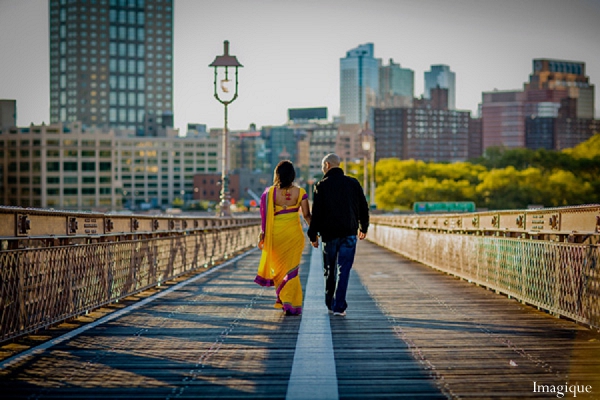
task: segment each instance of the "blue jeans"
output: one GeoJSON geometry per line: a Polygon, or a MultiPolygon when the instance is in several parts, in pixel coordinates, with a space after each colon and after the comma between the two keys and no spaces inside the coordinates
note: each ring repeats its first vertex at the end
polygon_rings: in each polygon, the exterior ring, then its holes
{"type": "Polygon", "coordinates": [[[354,259],[357,241],[357,236],[348,236],[346,237],[333,239],[323,243],[324,277],[325,279],[325,302],[329,310],[336,312],[343,312],[347,309],[346,296],[350,272],[354,259]]]}

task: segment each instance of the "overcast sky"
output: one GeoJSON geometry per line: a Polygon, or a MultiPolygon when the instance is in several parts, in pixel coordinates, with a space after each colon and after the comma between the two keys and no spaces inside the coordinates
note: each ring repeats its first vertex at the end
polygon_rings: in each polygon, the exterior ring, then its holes
{"type": "MultiPolygon", "coordinates": [[[[273,0],[174,0],[174,103],[175,125],[184,132],[188,122],[205,123],[210,128],[223,127],[223,107],[213,97],[213,72],[208,66],[216,55],[222,54],[224,40],[230,40],[230,50],[244,66],[240,71],[239,97],[229,108],[229,129],[245,129],[253,122],[259,127],[286,123],[288,108],[326,106],[330,116],[339,114],[339,59],[344,57],[347,50],[368,42],[374,43],[375,56],[387,62],[390,58],[415,72],[415,97],[423,93],[423,74],[434,64],[447,64],[456,74],[456,108],[476,112],[483,91],[521,89],[531,73],[533,58],[549,58],[586,62],[586,72],[592,84],[600,83],[600,0],[273,0]]],[[[18,126],[49,122],[49,52],[47,0],[0,0],[0,99],[17,99],[18,126]]],[[[596,110],[600,109],[600,88],[596,88],[596,110]]]]}

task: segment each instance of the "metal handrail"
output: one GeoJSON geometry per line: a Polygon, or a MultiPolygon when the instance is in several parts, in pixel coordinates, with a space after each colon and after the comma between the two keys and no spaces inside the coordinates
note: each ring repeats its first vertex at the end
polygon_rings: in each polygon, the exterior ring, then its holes
{"type": "Polygon", "coordinates": [[[577,236],[598,235],[600,231],[600,205],[596,204],[575,206],[535,209],[487,211],[470,213],[382,215],[371,217],[378,224],[405,228],[439,232],[492,235],[503,236],[517,236],[535,239],[547,239],[551,236],[577,236]]]}
{"type": "Polygon", "coordinates": [[[506,211],[478,213],[417,216],[373,216],[368,238],[373,242],[426,265],[504,294],[540,308],[558,316],[563,316],[598,329],[600,325],[600,228],[600,205],[592,205],[538,210],[506,211]],[[465,221],[476,221],[480,224],[477,230],[465,225],[465,221]],[[516,223],[522,221],[522,226],[516,223]]]}
{"type": "Polygon", "coordinates": [[[76,213],[0,207],[0,245],[0,341],[4,341],[57,323],[126,297],[184,274],[209,267],[255,245],[260,228],[260,218],[253,216],[237,218],[212,218],[129,215],[125,216],[93,213],[76,213]],[[14,231],[13,235],[5,234],[14,231]]]}

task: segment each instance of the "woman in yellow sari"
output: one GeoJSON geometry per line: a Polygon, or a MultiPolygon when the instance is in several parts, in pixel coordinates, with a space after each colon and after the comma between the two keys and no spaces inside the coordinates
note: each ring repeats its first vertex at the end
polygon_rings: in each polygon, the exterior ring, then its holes
{"type": "Polygon", "coordinates": [[[301,210],[306,223],[310,224],[310,213],[306,191],[294,185],[295,171],[292,162],[285,160],[278,163],[274,172],[273,186],[269,187],[262,195],[260,207],[262,220],[262,230],[259,242],[259,247],[262,251],[258,273],[254,281],[261,286],[275,286],[277,299],[274,308],[282,309],[286,315],[299,315],[302,311],[302,290],[299,278],[298,272],[305,241],[304,235],[299,216],[301,210]]]}

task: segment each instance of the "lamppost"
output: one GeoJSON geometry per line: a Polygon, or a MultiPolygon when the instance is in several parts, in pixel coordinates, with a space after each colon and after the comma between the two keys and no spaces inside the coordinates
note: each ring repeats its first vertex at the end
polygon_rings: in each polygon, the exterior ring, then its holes
{"type": "Polygon", "coordinates": [[[375,201],[374,197],[375,193],[374,172],[375,167],[374,162],[374,133],[368,128],[368,124],[365,124],[365,129],[361,133],[361,143],[363,151],[364,167],[363,186],[365,195],[369,201],[371,207],[375,206],[375,201]],[[371,185],[369,191],[369,176],[368,172],[369,156],[371,156],[372,170],[370,178],[371,185]]]}
{"type": "Polygon", "coordinates": [[[222,158],[222,171],[220,205],[220,211],[219,215],[222,217],[231,217],[229,186],[228,167],[228,105],[234,101],[238,95],[238,67],[244,67],[238,62],[237,57],[229,54],[229,40],[224,42],[224,54],[216,57],[214,61],[209,66],[214,68],[214,96],[220,103],[224,105],[224,128],[222,138],[223,157],[222,158]],[[235,88],[233,94],[230,93],[232,81],[229,78],[229,68],[235,68],[235,88]],[[233,96],[228,99],[222,99],[219,93],[219,87],[223,94],[233,96]],[[224,74],[218,85],[218,77],[221,70],[224,74]]]}
{"type": "Polygon", "coordinates": [[[372,167],[371,176],[371,184],[370,191],[371,195],[370,202],[370,208],[375,210],[376,206],[375,198],[376,184],[376,172],[375,153],[376,149],[375,142],[375,138],[373,135],[373,140],[371,152],[371,163],[372,167]]]}
{"type": "Polygon", "coordinates": [[[361,142],[363,150],[364,169],[363,178],[363,189],[368,200],[369,197],[369,155],[371,148],[371,138],[368,129],[361,132],[361,142]]]}

